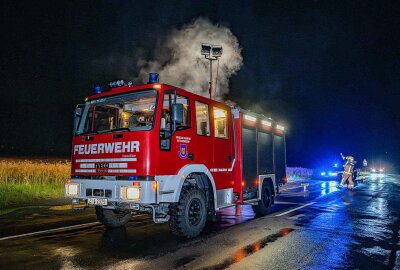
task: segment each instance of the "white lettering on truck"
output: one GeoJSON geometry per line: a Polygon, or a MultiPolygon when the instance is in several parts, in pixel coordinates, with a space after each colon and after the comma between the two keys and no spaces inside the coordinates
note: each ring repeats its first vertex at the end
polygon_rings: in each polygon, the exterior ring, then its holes
{"type": "Polygon", "coordinates": [[[126,142],[104,143],[95,144],[79,145],[74,145],[74,155],[79,154],[79,155],[88,154],[93,154],[116,153],[132,153],[139,152],[139,145],[140,145],[139,141],[130,141],[126,142]]]}

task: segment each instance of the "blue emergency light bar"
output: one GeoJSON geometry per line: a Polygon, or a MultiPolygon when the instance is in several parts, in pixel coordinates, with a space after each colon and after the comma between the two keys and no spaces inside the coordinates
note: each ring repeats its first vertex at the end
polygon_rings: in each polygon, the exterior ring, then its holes
{"type": "Polygon", "coordinates": [[[149,79],[148,83],[150,84],[151,83],[158,83],[159,81],[159,74],[157,73],[150,73],[149,75],[149,79]]]}
{"type": "Polygon", "coordinates": [[[101,86],[98,85],[93,88],[93,93],[95,94],[99,94],[103,92],[103,90],[101,86]]]}

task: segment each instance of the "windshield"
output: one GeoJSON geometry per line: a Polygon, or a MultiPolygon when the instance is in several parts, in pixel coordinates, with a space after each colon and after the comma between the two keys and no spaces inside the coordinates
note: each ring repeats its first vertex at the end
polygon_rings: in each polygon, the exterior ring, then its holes
{"type": "Polygon", "coordinates": [[[78,129],[76,134],[99,133],[110,132],[118,130],[134,131],[141,130],[150,130],[153,126],[156,104],[157,92],[153,90],[148,90],[119,96],[109,97],[93,100],[86,103],[78,129]]]}

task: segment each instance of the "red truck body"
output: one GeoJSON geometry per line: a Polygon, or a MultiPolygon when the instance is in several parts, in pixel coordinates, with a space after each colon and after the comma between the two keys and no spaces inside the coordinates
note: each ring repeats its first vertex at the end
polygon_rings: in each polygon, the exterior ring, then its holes
{"type": "Polygon", "coordinates": [[[85,106],[81,112],[72,143],[72,161],[71,178],[66,181],[66,197],[72,198],[73,204],[84,201],[88,207],[92,204],[104,210],[153,213],[154,222],[161,222],[170,220],[171,205],[178,204],[182,198],[182,191],[188,184],[205,191],[205,197],[210,203],[206,208],[212,212],[221,208],[246,203],[257,205],[262,199],[263,185],[268,185],[271,202],[278,191],[279,183],[286,178],[286,165],[284,128],[268,118],[165,84],[155,83],[135,86],[122,86],[88,97],[85,106]],[[175,113],[173,108],[176,103],[182,104],[182,120],[179,124],[173,119],[175,113]],[[139,121],[133,129],[128,127],[134,115],[139,121]]]}

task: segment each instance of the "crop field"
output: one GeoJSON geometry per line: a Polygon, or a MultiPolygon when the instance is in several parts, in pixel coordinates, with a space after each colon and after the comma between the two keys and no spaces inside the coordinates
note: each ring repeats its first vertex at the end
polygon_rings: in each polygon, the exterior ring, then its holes
{"type": "Polygon", "coordinates": [[[65,160],[41,160],[35,159],[31,160],[13,159],[0,159],[0,209],[12,205],[27,204],[37,199],[58,198],[63,197],[63,181],[70,176],[70,162],[65,160]]]}

